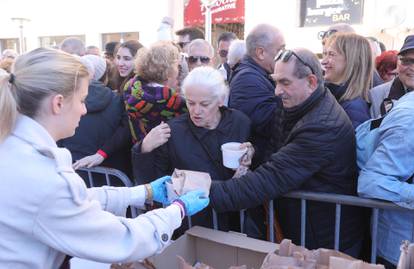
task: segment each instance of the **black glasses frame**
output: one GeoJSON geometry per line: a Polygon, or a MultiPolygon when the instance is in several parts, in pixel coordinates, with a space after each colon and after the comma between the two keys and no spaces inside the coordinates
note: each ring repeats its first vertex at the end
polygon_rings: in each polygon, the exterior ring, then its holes
{"type": "Polygon", "coordinates": [[[197,62],[199,59],[201,63],[206,64],[210,63],[211,59],[210,57],[204,56],[188,56],[187,59],[189,63],[193,64],[197,62]]]}
{"type": "Polygon", "coordinates": [[[403,66],[409,66],[414,64],[414,59],[412,58],[406,57],[401,55],[399,56],[398,57],[398,58],[400,62],[403,66]]]}
{"type": "Polygon", "coordinates": [[[331,29],[333,30],[323,31],[318,32],[318,39],[321,40],[322,40],[329,37],[334,34],[338,32],[336,29],[331,29]]]}
{"type": "Polygon", "coordinates": [[[304,65],[310,69],[312,74],[315,75],[314,69],[293,51],[291,50],[283,50],[278,53],[274,60],[276,62],[280,60],[283,62],[288,62],[289,60],[292,56],[293,55],[304,65]]]}

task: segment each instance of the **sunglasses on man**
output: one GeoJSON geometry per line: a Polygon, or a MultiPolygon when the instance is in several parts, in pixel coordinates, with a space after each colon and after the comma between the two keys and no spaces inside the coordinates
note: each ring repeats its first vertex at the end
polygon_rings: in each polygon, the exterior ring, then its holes
{"type": "Polygon", "coordinates": [[[187,58],[187,59],[190,64],[194,64],[198,62],[199,61],[204,64],[208,64],[209,63],[211,59],[209,57],[203,56],[190,56],[188,57],[187,58]]]}
{"type": "Polygon", "coordinates": [[[315,74],[314,69],[302,59],[293,51],[291,50],[281,50],[274,59],[275,63],[276,62],[280,60],[283,62],[288,62],[291,57],[294,56],[304,65],[308,67],[315,76],[315,74]]]}
{"type": "Polygon", "coordinates": [[[332,30],[324,31],[322,31],[318,32],[318,39],[321,40],[322,40],[329,37],[335,33],[338,32],[337,30],[333,29],[332,30]]]}
{"type": "Polygon", "coordinates": [[[406,66],[414,65],[414,58],[405,57],[403,56],[399,56],[399,58],[401,65],[406,66]]]}

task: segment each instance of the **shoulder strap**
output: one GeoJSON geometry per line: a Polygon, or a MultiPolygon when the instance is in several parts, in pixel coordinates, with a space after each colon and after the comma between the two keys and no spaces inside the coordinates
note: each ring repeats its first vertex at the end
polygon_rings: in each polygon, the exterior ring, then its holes
{"type": "Polygon", "coordinates": [[[191,133],[195,139],[196,139],[203,149],[208,156],[209,158],[220,172],[221,176],[225,176],[223,169],[223,167],[212,155],[206,146],[207,145],[204,145],[202,141],[200,141],[196,134],[195,135],[193,128],[192,130],[191,125],[189,128],[191,133]]]}

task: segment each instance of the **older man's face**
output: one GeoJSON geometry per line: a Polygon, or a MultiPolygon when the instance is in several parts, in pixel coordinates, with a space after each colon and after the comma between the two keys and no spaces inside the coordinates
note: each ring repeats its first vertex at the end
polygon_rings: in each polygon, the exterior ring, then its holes
{"type": "Polygon", "coordinates": [[[295,107],[301,104],[311,95],[313,91],[310,87],[307,76],[301,79],[295,77],[294,72],[294,61],[291,60],[287,62],[277,61],[275,65],[274,73],[272,77],[276,84],[275,94],[280,97],[283,103],[284,108],[290,108],[295,107]]]}
{"type": "Polygon", "coordinates": [[[397,68],[399,74],[399,78],[403,84],[404,85],[409,88],[414,89],[414,50],[411,50],[398,57],[397,68]]]}
{"type": "Polygon", "coordinates": [[[206,46],[192,46],[189,48],[187,60],[188,66],[190,71],[195,68],[201,66],[208,66],[212,64],[212,56],[210,51],[208,47],[206,46]]]}
{"type": "Polygon", "coordinates": [[[285,42],[283,36],[279,34],[273,39],[271,43],[272,45],[264,49],[264,54],[263,66],[269,73],[273,73],[274,69],[274,59],[279,52],[279,51],[283,50],[285,46],[285,42]]]}

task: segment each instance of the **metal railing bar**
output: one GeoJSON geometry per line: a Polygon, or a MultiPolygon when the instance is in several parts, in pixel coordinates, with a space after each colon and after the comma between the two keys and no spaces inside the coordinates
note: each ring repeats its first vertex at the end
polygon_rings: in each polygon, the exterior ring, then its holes
{"type": "Polygon", "coordinates": [[[275,242],[274,227],[274,201],[272,200],[270,201],[268,206],[269,210],[269,221],[268,219],[269,227],[269,238],[271,242],[275,242]]]}
{"type": "Polygon", "coordinates": [[[374,207],[372,214],[372,224],[371,237],[372,235],[371,244],[371,263],[376,263],[376,257],[377,245],[378,227],[378,223],[379,209],[375,208],[374,207]]]}
{"type": "Polygon", "coordinates": [[[301,246],[305,246],[306,230],[306,201],[305,199],[301,199],[301,246]]]}
{"type": "Polygon", "coordinates": [[[335,250],[339,250],[340,229],[341,213],[341,204],[336,204],[335,213],[335,227],[334,244],[334,248],[335,250]]]}
{"type": "Polygon", "coordinates": [[[380,200],[364,198],[349,195],[333,194],[313,192],[301,191],[294,191],[284,195],[284,197],[309,200],[321,202],[336,203],[343,205],[348,205],[365,207],[374,208],[396,210],[404,211],[408,209],[406,209],[390,202],[380,200]]]}

